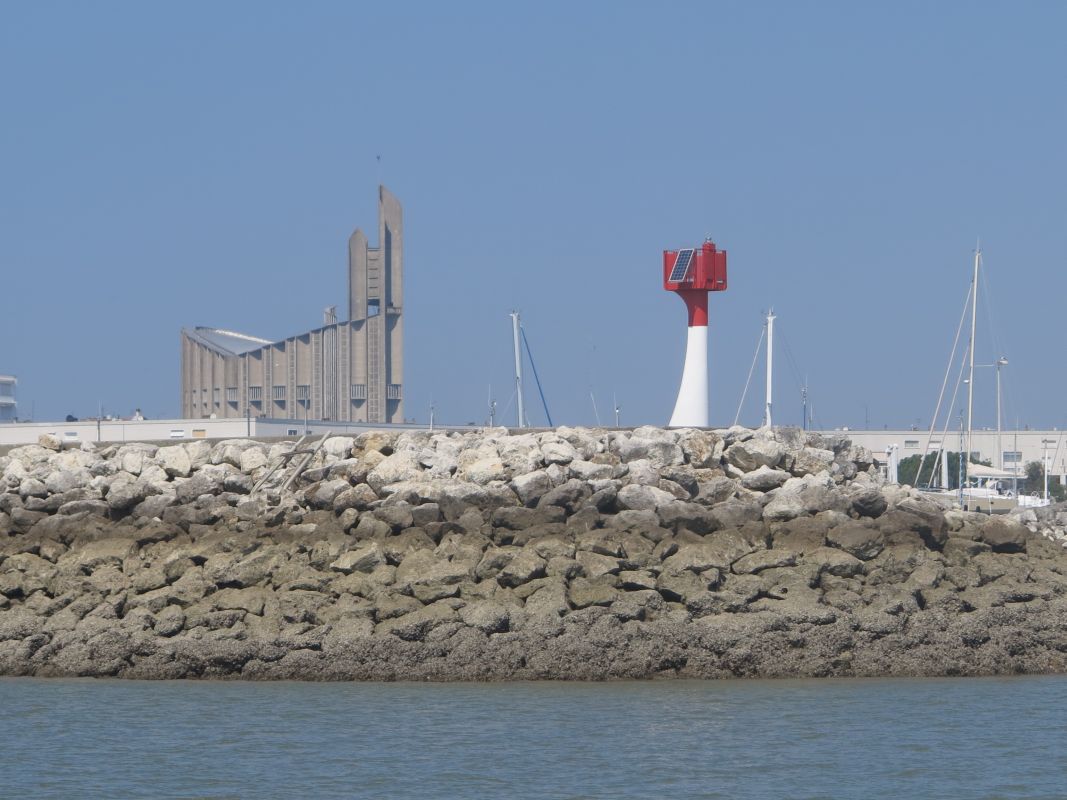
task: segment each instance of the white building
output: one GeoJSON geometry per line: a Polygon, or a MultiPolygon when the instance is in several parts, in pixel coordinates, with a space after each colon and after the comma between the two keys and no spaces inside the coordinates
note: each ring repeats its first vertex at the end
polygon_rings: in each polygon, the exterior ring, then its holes
{"type": "Polygon", "coordinates": [[[17,409],[16,394],[17,380],[15,376],[11,375],[0,375],[0,422],[12,422],[17,419],[17,409]]]}
{"type": "MultiPolygon", "coordinates": [[[[1026,465],[1031,462],[1048,463],[1048,474],[1061,476],[1061,482],[1067,484],[1067,430],[1004,430],[998,435],[996,430],[974,430],[971,435],[970,450],[973,458],[988,462],[995,467],[1024,476],[1026,465]]],[[[830,435],[845,434],[856,444],[870,449],[876,456],[884,455],[889,446],[896,445],[900,460],[916,455],[920,456],[928,449],[932,453],[940,449],[943,439],[945,451],[960,452],[967,446],[961,444],[961,433],[957,430],[946,434],[936,433],[930,436],[929,431],[913,430],[836,430],[822,432],[830,435]]]]}

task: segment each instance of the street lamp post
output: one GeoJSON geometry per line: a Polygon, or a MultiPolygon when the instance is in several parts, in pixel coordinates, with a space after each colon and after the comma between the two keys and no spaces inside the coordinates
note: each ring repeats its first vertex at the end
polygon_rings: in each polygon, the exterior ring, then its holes
{"type": "MultiPolygon", "coordinates": [[[[996,439],[997,457],[994,462],[1000,470],[1003,470],[1003,454],[1001,437],[1002,433],[1001,388],[1001,368],[1009,363],[1007,358],[1002,356],[996,360],[993,364],[978,364],[972,365],[976,368],[994,368],[996,371],[996,402],[997,432],[996,439]]],[[[964,385],[968,385],[968,391],[971,391],[971,378],[963,378],[964,385]]]]}
{"type": "Polygon", "coordinates": [[[1043,483],[1043,500],[1048,502],[1048,491],[1049,481],[1048,474],[1049,468],[1048,449],[1048,445],[1055,443],[1054,440],[1050,440],[1046,438],[1042,438],[1042,461],[1043,483]]]}
{"type": "Polygon", "coordinates": [[[1003,453],[1001,440],[1002,428],[1001,399],[1001,368],[1007,365],[1008,361],[1006,357],[999,357],[995,363],[996,368],[997,414],[997,462],[999,470],[1003,470],[1003,453]]]}

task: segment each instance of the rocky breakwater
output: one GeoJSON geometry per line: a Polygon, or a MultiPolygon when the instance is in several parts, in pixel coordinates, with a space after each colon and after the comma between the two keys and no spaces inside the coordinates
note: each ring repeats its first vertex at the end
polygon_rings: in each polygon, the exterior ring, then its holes
{"type": "Polygon", "coordinates": [[[842,437],[823,438],[793,430],[671,431],[647,427],[628,432],[579,429],[513,434],[505,431],[371,433],[328,439],[291,491],[250,494],[254,484],[293,443],[269,445],[243,440],[158,447],[140,444],[64,450],[53,440],[11,450],[0,462],[0,673],[26,675],[344,679],[476,679],[982,674],[1063,671],[1067,663],[1067,555],[1036,523],[954,512],[905,487],[883,485],[867,453],[842,437]]]}

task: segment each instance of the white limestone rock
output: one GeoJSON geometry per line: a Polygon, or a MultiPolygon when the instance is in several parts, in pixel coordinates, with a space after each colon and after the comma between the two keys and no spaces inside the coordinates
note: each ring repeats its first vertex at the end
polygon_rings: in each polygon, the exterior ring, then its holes
{"type": "Polygon", "coordinates": [[[602,464],[578,459],[569,462],[568,467],[569,475],[573,477],[586,481],[602,480],[612,478],[614,474],[614,467],[609,464],[602,464]]]}
{"type": "Polygon", "coordinates": [[[552,464],[567,465],[579,458],[578,451],[568,442],[563,440],[545,442],[541,446],[541,450],[544,460],[548,464],[552,464]]]}
{"type": "Polygon", "coordinates": [[[513,475],[521,475],[541,469],[545,464],[544,457],[537,437],[531,434],[523,434],[514,436],[507,436],[496,442],[500,458],[513,475]]]}
{"type": "Polygon", "coordinates": [[[660,477],[659,470],[654,467],[649,459],[639,459],[629,462],[626,466],[626,475],[630,483],[655,486],[659,483],[660,477]]]}
{"type": "Polygon", "coordinates": [[[754,471],[761,466],[776,467],[780,464],[785,454],[785,450],[778,442],[771,439],[754,437],[744,442],[736,442],[728,447],[723,454],[727,464],[745,473],[754,471]]]}
{"type": "Polygon", "coordinates": [[[724,449],[724,444],[722,438],[714,432],[691,429],[679,430],[678,443],[682,450],[686,462],[695,468],[706,468],[719,465],[724,449]]]}
{"type": "Polygon", "coordinates": [[[646,428],[636,429],[629,438],[617,438],[612,441],[612,449],[623,462],[630,462],[641,459],[648,459],[654,467],[660,468],[684,463],[685,457],[681,447],[672,440],[661,436],[643,435],[654,429],[646,428]]]}
{"type": "Polygon", "coordinates": [[[261,446],[253,446],[246,449],[241,453],[239,467],[240,471],[246,474],[252,474],[253,472],[266,466],[268,462],[267,453],[265,448],[261,446]]]}
{"type": "Polygon", "coordinates": [[[50,494],[60,494],[86,487],[93,478],[87,470],[81,469],[54,470],[45,480],[45,486],[50,494]]]}
{"type": "Polygon", "coordinates": [[[352,451],[355,440],[353,437],[341,436],[334,436],[326,439],[323,444],[323,449],[326,453],[328,457],[334,460],[342,460],[348,458],[352,451]]]}
{"type": "Polygon", "coordinates": [[[806,446],[796,453],[791,472],[796,476],[803,476],[809,474],[817,474],[825,470],[830,470],[835,458],[833,451],[825,449],[809,447],[806,446]]]}
{"type": "Polygon", "coordinates": [[[577,453],[579,459],[590,460],[598,453],[606,452],[604,437],[599,437],[587,429],[562,426],[555,430],[556,436],[571,445],[577,453]]]}
{"type": "Polygon", "coordinates": [[[198,440],[184,443],[183,446],[189,456],[192,470],[196,470],[209,463],[212,449],[212,445],[208,441],[198,440]]]}
{"type": "Polygon", "coordinates": [[[463,478],[477,484],[484,485],[494,481],[506,481],[510,477],[506,468],[497,456],[480,459],[472,463],[467,464],[461,472],[463,478]]]}
{"type": "Polygon", "coordinates": [[[170,481],[170,477],[162,467],[156,464],[149,463],[143,468],[139,477],[141,481],[158,490],[162,490],[170,481]]]}
{"type": "Polygon", "coordinates": [[[621,510],[654,510],[661,505],[673,502],[677,499],[670,493],[652,486],[636,484],[631,484],[621,488],[617,495],[617,504],[621,510]]]}
{"type": "Polygon", "coordinates": [[[513,478],[509,485],[524,505],[530,505],[553,488],[554,484],[550,476],[543,470],[521,474],[513,478]]]}
{"type": "Polygon", "coordinates": [[[252,441],[244,439],[231,439],[218,442],[212,449],[210,458],[210,462],[215,465],[223,463],[228,463],[240,469],[240,463],[241,455],[245,449],[257,445],[252,441]]]}
{"type": "Polygon", "coordinates": [[[54,450],[44,448],[39,445],[26,445],[14,448],[7,454],[11,457],[19,461],[28,469],[40,464],[48,462],[54,453],[54,450]]]}
{"type": "Polygon", "coordinates": [[[155,456],[155,460],[163,469],[169,477],[188,477],[192,470],[192,462],[186,449],[180,445],[159,448],[155,456]]]}
{"type": "Polygon", "coordinates": [[[54,434],[50,433],[41,433],[38,438],[38,445],[43,448],[53,451],[58,451],[62,449],[62,440],[54,434]]]}
{"type": "Polygon", "coordinates": [[[776,469],[763,465],[754,471],[741,475],[740,482],[743,487],[752,491],[765,492],[775,489],[781,486],[791,477],[789,472],[782,470],[776,469]]]}
{"type": "Polygon", "coordinates": [[[383,487],[400,482],[414,480],[420,476],[422,470],[415,453],[404,451],[387,456],[376,466],[371,470],[367,477],[367,482],[375,492],[381,494],[383,487]]]}

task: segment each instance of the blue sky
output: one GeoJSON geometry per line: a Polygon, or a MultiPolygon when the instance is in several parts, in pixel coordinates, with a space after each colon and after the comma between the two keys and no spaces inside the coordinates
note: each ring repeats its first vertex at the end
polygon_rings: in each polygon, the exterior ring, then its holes
{"type": "MultiPolygon", "coordinates": [[[[432,401],[440,421],[484,421],[490,385],[501,411],[513,416],[509,310],[520,309],[555,422],[580,425],[610,419],[613,394],[624,424],[665,423],[673,406],[685,345],[685,308],[659,285],[662,248],[699,244],[709,234],[729,253],[730,289],[711,298],[712,418],[719,425],[733,420],[767,307],[779,317],[778,422],[800,423],[799,379],[807,378],[817,422],[826,427],[928,424],[967,289],[975,240],[981,238],[987,270],[977,353],[982,362],[1005,354],[1005,421],[1065,427],[1062,304],[1067,295],[1066,5],[1055,3],[347,3],[44,3],[0,5],[0,369],[20,378],[20,413],[46,419],[143,410],[155,418],[178,413],[179,328],[207,324],[277,339],[318,325],[327,304],[346,308],[346,240],[354,227],[376,230],[376,185],[381,179],[405,204],[406,414],[425,422],[432,401]]],[[[976,425],[994,425],[991,370],[979,370],[976,425]]],[[[758,422],[763,385],[759,369],[741,421],[758,422]]],[[[532,390],[527,397],[534,423],[544,421],[532,390]]]]}

